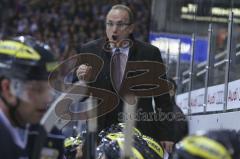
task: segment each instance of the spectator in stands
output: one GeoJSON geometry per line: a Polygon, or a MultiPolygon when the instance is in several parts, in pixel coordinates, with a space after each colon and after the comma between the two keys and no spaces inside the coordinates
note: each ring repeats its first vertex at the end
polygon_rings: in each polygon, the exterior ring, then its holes
{"type": "MultiPolygon", "coordinates": [[[[18,35],[27,34],[32,35],[41,41],[44,41],[50,44],[59,58],[62,59],[61,56],[69,51],[75,50],[77,45],[81,44],[93,39],[100,37],[104,34],[104,27],[103,23],[106,13],[115,2],[111,0],[84,0],[52,1],[43,0],[41,1],[31,0],[26,2],[26,0],[19,0],[7,1],[5,0],[0,2],[1,11],[0,18],[3,24],[0,24],[0,37],[5,38],[12,35],[18,35]]],[[[142,0],[136,1],[128,0],[131,8],[136,8],[137,14],[136,14],[139,21],[138,28],[137,38],[147,40],[148,27],[141,24],[147,24],[149,17],[150,4],[148,0],[142,0]]]]}

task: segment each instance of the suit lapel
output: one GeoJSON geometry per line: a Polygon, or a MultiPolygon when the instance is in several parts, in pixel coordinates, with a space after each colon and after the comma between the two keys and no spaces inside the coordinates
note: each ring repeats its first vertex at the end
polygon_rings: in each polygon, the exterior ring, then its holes
{"type": "Polygon", "coordinates": [[[133,40],[133,46],[130,48],[128,57],[128,61],[135,61],[137,56],[137,45],[135,40],[133,40]]]}
{"type": "Polygon", "coordinates": [[[123,84],[126,76],[126,72],[128,69],[128,61],[136,61],[137,59],[137,52],[138,54],[137,50],[138,51],[137,47],[137,43],[134,39],[133,42],[133,44],[131,48],[129,50],[128,56],[128,60],[126,64],[126,67],[124,73],[123,80],[121,84],[123,84]]]}

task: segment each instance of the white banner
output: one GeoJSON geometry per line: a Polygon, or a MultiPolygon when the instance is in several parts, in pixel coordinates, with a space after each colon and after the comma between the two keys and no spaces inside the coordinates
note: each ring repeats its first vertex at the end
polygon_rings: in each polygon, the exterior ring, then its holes
{"type": "MultiPolygon", "coordinates": [[[[201,89],[195,90],[191,92],[191,100],[190,105],[191,113],[196,113],[203,112],[204,110],[203,103],[204,105],[204,90],[206,89],[202,88],[201,89]]],[[[187,114],[188,112],[188,98],[189,94],[188,92],[183,94],[177,95],[177,97],[176,101],[178,105],[182,110],[185,113],[183,114],[187,114]]]]}
{"type": "Polygon", "coordinates": [[[223,110],[224,105],[223,100],[224,102],[224,84],[219,84],[221,85],[212,86],[208,88],[208,95],[207,99],[208,103],[207,106],[206,111],[219,111],[223,110]]]}
{"type": "MultiPolygon", "coordinates": [[[[224,90],[224,84],[219,85],[213,86],[208,88],[208,92],[207,103],[206,111],[219,111],[223,110],[224,90]]],[[[202,112],[204,111],[203,103],[204,105],[204,93],[205,89],[203,88],[196,90],[191,92],[191,101],[190,103],[191,113],[195,113],[202,112]]],[[[177,103],[184,113],[188,113],[188,92],[186,92],[186,93],[178,95],[177,96],[177,103]]]]}
{"type": "Polygon", "coordinates": [[[202,89],[195,90],[191,92],[191,100],[190,105],[191,109],[191,113],[196,113],[203,112],[204,110],[203,103],[204,105],[204,93],[205,89],[204,88],[200,88],[202,89]]]}
{"type": "Polygon", "coordinates": [[[184,114],[188,114],[188,92],[186,93],[182,93],[184,94],[177,95],[176,100],[177,105],[180,107],[184,114]]]}
{"type": "MultiPolygon", "coordinates": [[[[224,108],[224,83],[219,85],[208,87],[207,105],[206,110],[207,111],[222,111],[224,108]]],[[[236,80],[229,83],[228,88],[228,98],[227,109],[233,109],[240,108],[240,80],[236,80]]],[[[205,90],[206,89],[202,88],[191,92],[191,101],[190,103],[191,113],[195,113],[202,112],[204,111],[203,103],[204,105],[204,92],[205,90]]],[[[176,96],[178,97],[176,99],[178,106],[182,109],[185,114],[188,113],[188,92],[176,96]]]]}
{"type": "Polygon", "coordinates": [[[235,80],[237,81],[233,81],[229,83],[228,88],[228,98],[227,109],[229,109],[240,108],[240,80],[235,80]]]}

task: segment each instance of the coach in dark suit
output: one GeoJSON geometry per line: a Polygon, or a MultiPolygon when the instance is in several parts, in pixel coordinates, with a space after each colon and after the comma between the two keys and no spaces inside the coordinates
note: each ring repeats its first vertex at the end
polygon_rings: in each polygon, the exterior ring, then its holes
{"type": "MultiPolygon", "coordinates": [[[[119,68],[118,74],[122,74],[120,72],[125,70],[125,74],[130,62],[135,61],[153,61],[162,63],[162,60],[159,49],[149,44],[136,40],[132,37],[132,33],[134,28],[134,20],[132,11],[127,7],[123,5],[115,5],[109,12],[106,18],[106,31],[107,37],[92,41],[82,46],[79,51],[81,53],[92,53],[102,58],[103,62],[104,62],[103,67],[96,79],[92,84],[92,86],[112,91],[113,92],[118,92],[123,87],[124,83],[124,77],[127,76],[121,77],[122,81],[115,82],[112,75],[111,71],[113,71],[111,62],[112,58],[117,51],[122,53],[125,57],[125,62],[123,59],[122,64],[123,68],[119,68]],[[118,46],[118,42],[124,39],[130,39],[129,47],[118,46]],[[109,47],[104,49],[106,43],[110,42],[109,47]]],[[[146,118],[151,118],[149,114],[154,113],[154,108],[152,102],[153,97],[143,97],[145,98],[140,98],[138,102],[137,111],[140,115],[137,121],[137,128],[139,128],[142,133],[152,137],[161,142],[165,149],[169,152],[171,152],[173,143],[173,136],[174,136],[171,122],[165,121],[167,120],[161,121],[160,119],[152,120],[146,118]]],[[[121,115],[122,109],[122,101],[121,99],[119,105],[112,111],[98,118],[98,128],[102,129],[107,127],[114,123],[120,122],[119,118],[121,115]]],[[[155,105],[155,113],[167,113],[172,112],[172,107],[169,96],[168,92],[166,92],[154,97],[155,105]]],[[[91,76],[92,70],[94,69],[93,66],[82,63],[78,63],[79,66],[76,72],[78,79],[83,79],[87,81],[92,81],[91,76]]],[[[153,72],[159,69],[160,68],[155,68],[153,72]]],[[[166,78],[163,74],[162,78],[166,78]]],[[[146,77],[150,79],[154,77],[146,77]]]]}

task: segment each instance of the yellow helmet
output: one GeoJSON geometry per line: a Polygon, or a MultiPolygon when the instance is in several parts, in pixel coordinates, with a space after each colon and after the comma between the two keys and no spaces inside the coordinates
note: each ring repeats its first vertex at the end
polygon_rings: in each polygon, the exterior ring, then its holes
{"type": "Polygon", "coordinates": [[[29,36],[18,36],[20,37],[16,37],[9,40],[1,40],[0,43],[0,74],[1,76],[5,76],[9,78],[14,78],[24,80],[47,80],[48,76],[49,73],[54,69],[56,65],[56,61],[53,53],[50,51],[49,46],[34,39],[33,37],[29,36]]]}
{"type": "Polygon", "coordinates": [[[236,159],[240,157],[240,153],[239,151],[240,147],[239,136],[235,131],[227,130],[216,130],[214,131],[210,131],[202,135],[195,135],[189,136],[183,139],[183,140],[176,144],[176,150],[173,156],[174,159],[236,159]]]}
{"type": "MultiPolygon", "coordinates": [[[[140,136],[134,135],[134,141],[131,149],[132,151],[132,155],[131,159],[162,159],[163,157],[163,150],[161,146],[157,144],[154,140],[145,136],[140,136]]],[[[117,132],[115,133],[110,133],[105,136],[102,140],[100,144],[97,148],[97,154],[98,158],[102,158],[102,156],[103,156],[108,159],[116,159],[121,157],[121,151],[123,150],[124,140],[124,134],[121,132],[117,132]]]]}

